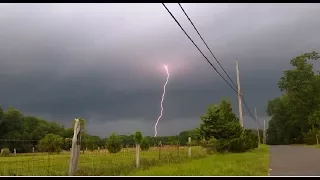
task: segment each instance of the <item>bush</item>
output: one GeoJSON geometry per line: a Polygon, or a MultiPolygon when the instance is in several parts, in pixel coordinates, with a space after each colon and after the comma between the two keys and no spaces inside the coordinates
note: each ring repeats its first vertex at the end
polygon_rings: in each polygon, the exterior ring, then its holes
{"type": "Polygon", "coordinates": [[[318,133],[318,138],[320,138],[320,134],[319,130],[315,129],[311,129],[306,133],[304,135],[304,143],[308,145],[312,145],[317,144],[317,140],[316,137],[318,133]]]}
{"type": "Polygon", "coordinates": [[[220,153],[228,152],[230,148],[230,140],[226,139],[221,139],[217,141],[216,151],[220,153]]]}
{"type": "Polygon", "coordinates": [[[4,148],[2,149],[1,150],[1,156],[6,157],[10,156],[10,152],[9,148],[4,148]]]}
{"type": "Polygon", "coordinates": [[[38,149],[39,147],[40,151],[47,152],[52,153],[50,152],[55,152],[59,153],[61,152],[61,148],[63,145],[63,138],[61,136],[50,133],[44,137],[44,138],[40,140],[38,144],[38,149]]]}
{"type": "Polygon", "coordinates": [[[258,146],[258,136],[251,130],[245,130],[241,135],[240,137],[231,139],[222,139],[217,142],[217,144],[216,148],[217,152],[245,152],[251,149],[257,148],[258,146]]]}
{"type": "Polygon", "coordinates": [[[117,137],[115,133],[114,133],[108,138],[106,146],[109,152],[111,153],[115,153],[120,152],[122,148],[122,144],[121,140],[118,136],[117,137]]]}
{"type": "Polygon", "coordinates": [[[230,147],[229,151],[232,152],[245,152],[251,149],[257,148],[258,146],[258,136],[251,130],[245,130],[242,135],[238,138],[237,138],[230,140],[230,147]]]}
{"type": "Polygon", "coordinates": [[[245,148],[245,144],[244,137],[240,137],[238,138],[237,138],[230,140],[230,147],[229,151],[232,152],[242,152],[246,151],[245,148]]]}
{"type": "Polygon", "coordinates": [[[217,144],[218,142],[213,136],[209,141],[205,143],[205,147],[207,148],[207,152],[208,154],[212,154],[217,151],[217,144]]]}
{"type": "Polygon", "coordinates": [[[150,148],[150,144],[147,138],[143,138],[140,145],[141,150],[144,151],[148,150],[150,148]]]}

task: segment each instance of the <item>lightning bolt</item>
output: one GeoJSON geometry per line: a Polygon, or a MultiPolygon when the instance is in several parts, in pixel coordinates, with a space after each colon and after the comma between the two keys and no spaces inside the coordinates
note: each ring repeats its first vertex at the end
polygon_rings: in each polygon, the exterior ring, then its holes
{"type": "Polygon", "coordinates": [[[165,64],[164,67],[166,71],[167,75],[167,78],[163,88],[164,90],[162,95],[161,106],[161,110],[160,115],[157,120],[155,126],[155,133],[154,137],[158,136],[157,135],[157,127],[158,123],[161,118],[163,114],[163,104],[164,98],[166,91],[166,86],[168,82],[170,74],[169,76],[169,73],[168,68],[165,64]]]}

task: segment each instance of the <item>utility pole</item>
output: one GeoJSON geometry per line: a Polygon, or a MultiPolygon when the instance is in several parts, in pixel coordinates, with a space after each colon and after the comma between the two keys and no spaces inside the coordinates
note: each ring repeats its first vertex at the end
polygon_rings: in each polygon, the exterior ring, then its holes
{"type": "Polygon", "coordinates": [[[266,121],[264,119],[264,126],[263,139],[263,143],[266,144],[266,126],[265,128],[266,124],[266,121]]]}
{"type": "Polygon", "coordinates": [[[260,139],[259,126],[257,115],[256,111],[256,107],[255,110],[255,116],[257,128],[258,138],[259,145],[260,143],[260,139]]]}
{"type": "Polygon", "coordinates": [[[237,81],[238,97],[239,114],[239,119],[241,127],[243,127],[243,123],[242,110],[241,94],[240,84],[239,73],[238,60],[236,60],[236,65],[237,81]]]}

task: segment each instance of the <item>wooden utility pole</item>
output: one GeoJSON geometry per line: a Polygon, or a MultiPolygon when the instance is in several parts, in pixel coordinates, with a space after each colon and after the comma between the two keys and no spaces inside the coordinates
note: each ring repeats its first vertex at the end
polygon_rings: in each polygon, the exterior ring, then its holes
{"type": "Polygon", "coordinates": [[[243,123],[242,110],[241,94],[240,84],[239,73],[238,60],[236,60],[236,65],[237,81],[238,97],[239,114],[239,119],[241,127],[243,127],[243,123]]]}
{"type": "Polygon", "coordinates": [[[259,126],[257,115],[256,111],[256,107],[255,110],[255,116],[257,128],[258,139],[259,145],[260,143],[260,139],[259,126]]]}

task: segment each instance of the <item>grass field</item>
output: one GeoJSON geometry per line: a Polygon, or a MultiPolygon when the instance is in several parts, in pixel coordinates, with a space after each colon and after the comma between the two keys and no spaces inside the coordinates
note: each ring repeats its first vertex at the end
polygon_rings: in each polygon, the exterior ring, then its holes
{"type": "MultiPolygon", "coordinates": [[[[269,157],[269,148],[265,145],[260,145],[259,148],[246,153],[218,154],[208,156],[202,152],[202,147],[192,147],[192,158],[187,158],[187,147],[180,147],[179,152],[176,147],[170,148],[161,148],[160,153],[158,148],[153,148],[147,151],[142,151],[140,155],[140,169],[135,169],[135,150],[131,148],[124,149],[120,152],[115,154],[110,154],[107,150],[93,151],[87,151],[80,155],[77,175],[88,176],[96,176],[139,175],[145,176],[156,175],[181,176],[194,175],[218,176],[227,175],[231,176],[242,175],[255,175],[260,176],[267,175],[268,171],[269,157]]],[[[19,154],[15,156],[5,157],[0,157],[0,175],[3,176],[59,176],[67,175],[70,155],[69,152],[63,152],[59,154],[35,153],[19,154]]]]}
{"type": "MultiPolygon", "coordinates": [[[[3,176],[56,176],[67,175],[70,155],[69,152],[63,152],[59,154],[36,153],[18,154],[15,156],[11,155],[10,157],[0,157],[0,175],[3,176]]],[[[97,176],[108,175],[127,175],[136,170],[135,165],[135,149],[131,148],[127,148],[118,153],[110,154],[107,150],[93,151],[86,151],[83,155],[81,152],[79,159],[77,175],[97,176]]],[[[187,155],[187,147],[180,147],[179,152],[176,146],[170,148],[161,148],[161,152],[158,148],[153,148],[147,151],[142,151],[140,155],[140,169],[146,169],[155,166],[164,164],[185,162],[190,160],[187,155]]],[[[192,159],[196,159],[205,156],[201,147],[192,147],[192,159]]]]}
{"type": "Polygon", "coordinates": [[[141,170],[133,173],[130,175],[137,176],[268,176],[269,156],[269,147],[265,145],[260,145],[258,148],[249,152],[242,153],[222,154],[213,155],[200,159],[190,161],[185,163],[177,164],[173,163],[167,164],[157,167],[153,167],[149,169],[145,170],[141,170]]]}

